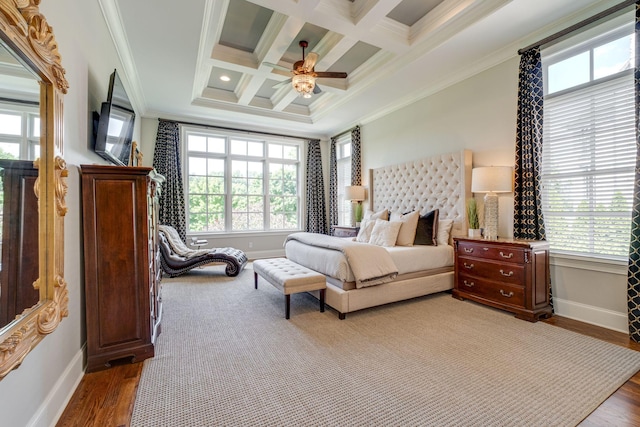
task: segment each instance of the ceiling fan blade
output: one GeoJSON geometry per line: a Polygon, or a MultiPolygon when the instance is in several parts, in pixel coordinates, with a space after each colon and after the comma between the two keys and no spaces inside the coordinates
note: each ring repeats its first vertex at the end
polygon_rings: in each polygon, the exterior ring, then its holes
{"type": "Polygon", "coordinates": [[[281,66],[280,65],[267,62],[263,62],[262,65],[263,65],[276,69],[288,72],[291,72],[291,69],[281,66]]]}
{"type": "Polygon", "coordinates": [[[322,92],[321,88],[316,84],[315,85],[313,91],[314,94],[318,94],[322,92]]]}
{"type": "Polygon", "coordinates": [[[273,86],[271,88],[278,89],[284,86],[291,84],[292,79],[289,79],[282,81],[273,86]]]}
{"type": "Polygon", "coordinates": [[[348,73],[344,72],[315,72],[317,78],[346,78],[348,73]]]}
{"type": "Polygon", "coordinates": [[[302,68],[303,68],[305,72],[309,72],[312,71],[318,59],[318,54],[314,52],[310,52],[310,53],[306,55],[302,68]]]}

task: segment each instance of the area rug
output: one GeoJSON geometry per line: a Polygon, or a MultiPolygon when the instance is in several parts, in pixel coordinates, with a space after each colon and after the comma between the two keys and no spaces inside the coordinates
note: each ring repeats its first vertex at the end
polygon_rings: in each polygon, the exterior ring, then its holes
{"type": "Polygon", "coordinates": [[[640,368],[640,353],[540,322],[532,323],[516,319],[512,315],[467,301],[459,301],[444,293],[356,312],[341,321],[332,309],[320,314],[317,300],[308,294],[294,294],[291,299],[291,320],[284,319],[284,296],[263,280],[255,291],[250,266],[236,278],[227,278],[218,267],[200,269],[187,276],[163,280],[163,303],[162,332],[157,341],[155,357],[145,362],[132,417],[131,426],[571,426],[580,422],[640,368]]]}

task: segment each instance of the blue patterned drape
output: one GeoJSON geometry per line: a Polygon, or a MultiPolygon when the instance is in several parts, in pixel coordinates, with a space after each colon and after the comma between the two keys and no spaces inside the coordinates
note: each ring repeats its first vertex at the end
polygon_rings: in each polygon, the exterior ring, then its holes
{"type": "Polygon", "coordinates": [[[161,120],[159,122],[153,161],[153,166],[157,172],[165,177],[166,181],[161,191],[159,220],[160,224],[173,226],[179,234],[183,241],[186,240],[186,229],[185,206],[180,156],[180,132],[179,123],[171,121],[161,120]]]}
{"type": "MultiPolygon", "coordinates": [[[[517,121],[514,176],[514,239],[546,240],[546,235],[542,207],[540,179],[543,143],[543,78],[540,48],[534,47],[522,53],[520,62],[519,75],[517,121]]],[[[553,309],[552,289],[550,285],[549,294],[549,303],[553,309]]]]}
{"type": "Polygon", "coordinates": [[[351,132],[351,185],[361,185],[361,148],[360,127],[356,126],[351,132]]]}
{"type": "Polygon", "coordinates": [[[326,216],[324,182],[322,167],[321,149],[319,140],[308,140],[308,148],[306,170],[306,231],[316,233],[327,234],[328,230],[326,216]]]}
{"type": "Polygon", "coordinates": [[[517,125],[514,172],[515,176],[514,197],[514,238],[541,240],[546,238],[544,223],[541,205],[540,176],[543,136],[543,83],[541,57],[539,47],[535,47],[523,53],[520,62],[518,96],[517,125]]]}
{"type": "MultiPolygon", "coordinates": [[[[329,220],[331,225],[338,224],[338,219],[339,215],[338,208],[338,199],[337,184],[338,180],[337,171],[337,153],[336,151],[337,137],[332,137],[330,141],[330,154],[329,175],[330,173],[329,182],[329,220]]],[[[329,230],[332,235],[334,230],[329,230]]]]}
{"type": "Polygon", "coordinates": [[[636,39],[635,48],[635,65],[634,75],[635,97],[636,141],[636,160],[634,194],[634,199],[632,211],[632,217],[627,286],[628,298],[628,317],[629,335],[632,340],[636,342],[640,342],[640,43],[638,42],[640,35],[640,2],[636,2],[635,35],[636,39]]]}

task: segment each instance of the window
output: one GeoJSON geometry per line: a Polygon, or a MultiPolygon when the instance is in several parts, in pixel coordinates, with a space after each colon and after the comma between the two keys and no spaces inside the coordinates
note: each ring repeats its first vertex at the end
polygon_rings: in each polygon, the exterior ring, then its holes
{"type": "Polygon", "coordinates": [[[188,232],[222,232],[296,230],[300,227],[301,145],[297,143],[285,142],[276,138],[265,138],[258,135],[248,136],[183,127],[183,133],[187,151],[186,160],[186,186],[188,232]]]}
{"type": "Polygon", "coordinates": [[[352,203],[345,199],[345,187],[352,185],[351,176],[351,133],[349,132],[337,138],[339,139],[336,142],[337,176],[337,192],[338,214],[338,225],[345,226],[351,226],[352,222],[352,203]]]}
{"type": "Polygon", "coordinates": [[[551,53],[542,52],[545,81],[543,153],[541,173],[543,211],[547,235],[552,250],[559,253],[626,259],[628,255],[636,151],[634,110],[635,104],[633,79],[634,41],[632,26],[617,28],[574,45],[551,53]]]}
{"type": "Polygon", "coordinates": [[[21,159],[34,160],[39,157],[40,122],[39,115],[39,110],[37,106],[26,106],[0,103],[0,158],[9,159],[21,159]]]}

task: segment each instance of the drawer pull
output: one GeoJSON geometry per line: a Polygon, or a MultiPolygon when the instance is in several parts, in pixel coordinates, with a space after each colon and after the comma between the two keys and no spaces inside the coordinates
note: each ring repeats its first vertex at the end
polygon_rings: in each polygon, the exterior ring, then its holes
{"type": "Polygon", "coordinates": [[[472,248],[466,248],[465,246],[464,251],[467,253],[472,253],[474,249],[472,248]]]}
{"type": "Polygon", "coordinates": [[[474,282],[467,282],[465,279],[463,282],[465,286],[470,287],[476,286],[474,282]]]}
{"type": "Polygon", "coordinates": [[[501,295],[508,298],[510,298],[515,294],[512,291],[507,294],[504,290],[501,289],[500,292],[501,295]]]}
{"type": "Polygon", "coordinates": [[[501,251],[499,252],[500,256],[502,256],[504,258],[509,259],[513,257],[513,253],[508,253],[510,254],[506,255],[501,251]]]}
{"type": "Polygon", "coordinates": [[[467,264],[465,261],[464,266],[467,269],[472,269],[474,268],[474,264],[467,264]]]}
{"type": "Polygon", "coordinates": [[[509,271],[509,273],[505,273],[504,270],[500,269],[500,274],[506,277],[510,277],[513,276],[514,272],[513,271],[509,271]]]}

